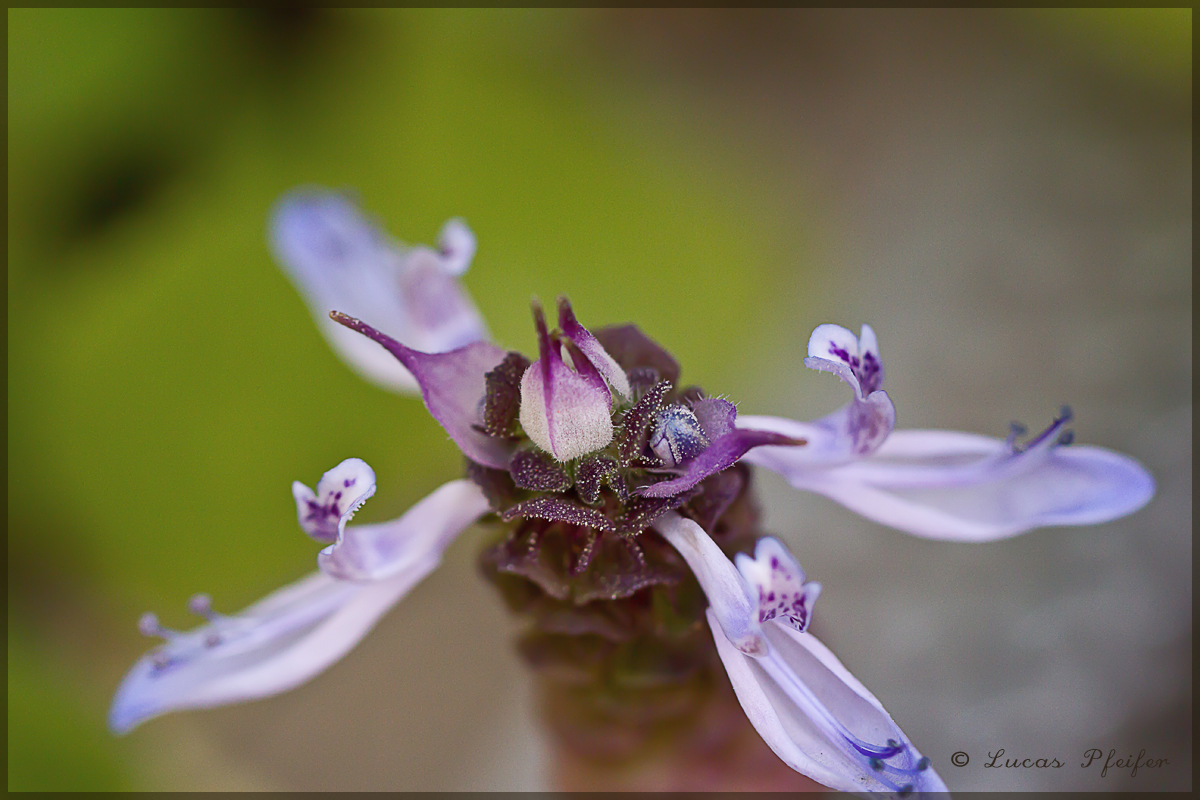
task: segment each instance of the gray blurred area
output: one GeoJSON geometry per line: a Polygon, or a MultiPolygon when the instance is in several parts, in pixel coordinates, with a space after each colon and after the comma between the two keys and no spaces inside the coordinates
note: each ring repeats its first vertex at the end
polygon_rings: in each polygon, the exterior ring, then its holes
{"type": "MultiPolygon", "coordinates": [[[[735,172],[783,224],[768,245],[772,263],[752,265],[768,284],[757,319],[739,320],[725,334],[744,343],[737,359],[710,368],[732,380],[706,389],[738,401],[741,412],[816,419],[846,401],[844,385],[801,364],[808,333],[821,322],[876,330],[900,428],[953,428],[1004,437],[1012,420],[1038,432],[1064,403],[1074,409],[1076,442],[1119,450],[1143,461],[1159,483],[1157,497],[1131,517],[1093,527],[1044,529],[984,546],[924,541],[870,522],[821,497],[795,492],[770,473],[756,476],[768,530],[785,540],[823,590],[812,629],[880,700],[954,790],[1187,790],[1191,788],[1192,151],[1190,70],[1165,69],[1125,50],[1120,26],[1065,25],[1056,17],[986,12],[714,11],[589,10],[543,17],[504,16],[494,35],[520,29],[535,93],[591,104],[588,115],[621,114],[611,127],[689,143],[678,159],[723,160],[715,174],[735,172]],[[1170,761],[1137,771],[1079,766],[1090,748],[1170,761]],[[1058,759],[1062,768],[986,768],[999,750],[1003,759],[1058,759]],[[970,756],[963,768],[950,763],[956,751],[970,756]]],[[[269,700],[210,711],[167,715],[117,744],[140,788],[171,790],[548,790],[549,750],[538,724],[533,684],[513,649],[519,626],[475,569],[480,536],[464,535],[442,564],[341,663],[301,688],[269,700]]],[[[127,664],[132,622],[89,631],[78,621],[46,633],[98,658],[91,695],[107,697],[127,664]]],[[[321,63],[320,25],[302,20],[301,43],[275,60],[282,64],[321,63]]],[[[737,282],[739,264],[704,264],[705,281],[737,282]]],[[[329,27],[358,59],[352,25],[329,27]]],[[[33,597],[40,611],[69,594],[48,590],[33,597]]],[[[646,328],[667,345],[688,333],[646,328]]],[[[412,131],[370,133],[393,145],[412,131]]],[[[672,287],[649,286],[670,302],[672,287]]],[[[299,102],[279,91],[279,107],[299,102]]]]}

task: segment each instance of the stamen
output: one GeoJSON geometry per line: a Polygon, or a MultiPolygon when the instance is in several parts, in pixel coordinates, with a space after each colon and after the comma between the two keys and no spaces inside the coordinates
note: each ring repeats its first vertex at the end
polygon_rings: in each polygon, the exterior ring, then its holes
{"type": "Polygon", "coordinates": [[[203,593],[198,593],[190,598],[187,603],[188,610],[193,614],[211,621],[216,616],[212,609],[210,595],[203,593]]]}
{"type": "Polygon", "coordinates": [[[901,788],[884,776],[884,772],[895,775],[914,775],[922,768],[910,768],[886,763],[887,761],[908,749],[907,745],[892,738],[888,738],[886,746],[871,744],[854,735],[813,693],[790,669],[781,669],[775,660],[776,654],[772,653],[758,662],[788,694],[794,691],[804,698],[805,704],[822,717],[843,740],[855,751],[865,757],[870,768],[879,774],[876,779],[894,791],[901,788]]]}
{"type": "Polygon", "coordinates": [[[1025,432],[1025,427],[1014,422],[1010,426],[1010,433],[1006,440],[1006,444],[1013,454],[1020,454],[1028,451],[1036,447],[1051,436],[1055,436],[1056,443],[1062,445],[1070,444],[1073,440],[1073,433],[1069,431],[1062,431],[1063,426],[1073,418],[1073,413],[1069,407],[1064,405],[1060,409],[1058,414],[1049,426],[1035,437],[1023,445],[1016,444],[1016,438],[1025,432]]]}
{"type": "Polygon", "coordinates": [[[157,616],[152,612],[147,612],[139,618],[138,627],[139,632],[144,636],[149,637],[156,637],[161,636],[164,630],[160,625],[157,616]]]}

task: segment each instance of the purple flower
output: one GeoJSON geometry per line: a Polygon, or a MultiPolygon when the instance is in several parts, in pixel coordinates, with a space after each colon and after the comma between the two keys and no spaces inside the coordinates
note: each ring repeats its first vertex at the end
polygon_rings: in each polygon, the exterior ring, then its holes
{"type": "MultiPolygon", "coordinates": [[[[879,703],[808,630],[819,589],[775,538],[758,538],[753,559],[713,540],[723,514],[747,491],[740,460],[778,471],[796,487],[820,492],[875,520],[934,538],[983,540],[1007,536],[1041,525],[1095,523],[1133,512],[1153,495],[1153,480],[1133,459],[1094,447],[1067,447],[1066,414],[1027,445],[956,432],[894,431],[895,408],[882,386],[883,368],[874,331],[865,325],[859,338],[837,325],[819,325],[809,341],[807,366],[839,375],[854,391],[850,404],[815,422],[739,415],[733,402],[678,387],[679,364],[633,325],[588,331],[562,298],[553,332],[535,304],[539,357],[534,361],[488,342],[483,322],[457,281],[474,254],[475,241],[463,223],[447,223],[439,249],[401,249],[341,196],[309,190],[286,197],[275,211],[270,240],[335,350],[363,375],[387,388],[420,393],[425,405],[469,460],[468,479],[449,481],[393,522],[348,527],[352,514],[375,492],[375,473],[363,461],[350,458],[325,474],[314,489],[293,484],[300,527],[321,544],[317,572],[231,617],[213,612],[206,596],[190,604],[207,622],[187,633],[168,631],[147,615],[140,628],[167,641],[136,663],[115,696],[109,725],[122,733],[159,714],[267,696],[300,684],[335,662],[360,640],[386,611],[436,567],[451,540],[486,514],[508,526],[508,538],[488,553],[497,574],[521,576],[545,595],[539,609],[559,629],[615,636],[664,627],[585,611],[597,601],[614,602],[681,583],[679,555],[703,590],[713,642],[747,717],[770,747],[791,767],[841,790],[945,791],[945,785],[879,703]]],[[[661,596],[651,604],[617,607],[621,612],[659,614],[661,596]]]]}

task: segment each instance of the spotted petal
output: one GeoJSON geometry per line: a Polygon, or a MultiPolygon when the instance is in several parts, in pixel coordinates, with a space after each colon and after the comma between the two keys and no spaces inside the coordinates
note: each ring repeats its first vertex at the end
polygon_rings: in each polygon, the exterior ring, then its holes
{"type": "Polygon", "coordinates": [[[336,352],[362,376],[387,389],[413,393],[419,385],[403,366],[360,337],[330,321],[328,314],[335,310],[368,321],[399,342],[422,352],[445,352],[488,338],[481,316],[456,277],[465,272],[475,251],[475,238],[461,220],[450,220],[442,230],[439,251],[425,247],[405,248],[370,221],[344,196],[317,188],[307,188],[283,196],[271,217],[269,240],[275,256],[304,297],[320,329],[336,352]]]}
{"type": "MultiPolygon", "coordinates": [[[[927,538],[964,541],[987,541],[1009,537],[1041,526],[1098,524],[1124,516],[1144,506],[1154,494],[1154,480],[1141,464],[1129,457],[1103,448],[1060,444],[1066,417],[1057,420],[1031,444],[1018,448],[1013,441],[954,431],[919,430],[895,431],[871,457],[831,467],[804,462],[799,448],[762,448],[747,455],[746,460],[777,472],[797,488],[818,492],[875,521],[927,538]]],[[[745,424],[764,424],[761,417],[745,424]]]]}
{"type": "Polygon", "coordinates": [[[778,539],[765,537],[757,541],[754,558],[739,552],[735,557],[735,565],[751,589],[752,597],[757,596],[759,622],[765,622],[774,619],[789,624],[802,633],[806,631],[811,620],[813,604],[820,593],[821,585],[815,582],[806,582],[804,572],[797,561],[778,539]]]}
{"type": "Polygon", "coordinates": [[[323,476],[314,491],[297,480],[293,485],[293,493],[296,501],[300,526],[317,541],[332,542],[339,538],[346,524],[360,506],[374,494],[376,488],[374,471],[361,459],[353,458],[344,461],[323,476]]]}
{"type": "Polygon", "coordinates": [[[808,357],[803,361],[808,368],[835,373],[851,386],[860,400],[869,396],[882,386],[883,370],[875,334],[870,325],[863,325],[861,335],[856,338],[848,329],[829,323],[816,326],[808,343],[808,357]]]}

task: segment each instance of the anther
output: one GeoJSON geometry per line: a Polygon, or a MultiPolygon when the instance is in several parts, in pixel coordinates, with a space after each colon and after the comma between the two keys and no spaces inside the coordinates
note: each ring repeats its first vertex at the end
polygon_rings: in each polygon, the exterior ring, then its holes
{"type": "Polygon", "coordinates": [[[1063,431],[1058,437],[1057,443],[1064,446],[1072,443],[1074,439],[1074,432],[1070,430],[1063,431]]]}
{"type": "Polygon", "coordinates": [[[1010,448],[1014,447],[1017,439],[1025,435],[1027,432],[1027,427],[1015,421],[1010,423],[1010,428],[1009,433],[1006,439],[1006,443],[1010,448]]]}
{"type": "Polygon", "coordinates": [[[878,758],[871,758],[868,762],[872,770],[877,772],[883,770],[884,764],[882,760],[878,758]]]}
{"type": "Polygon", "coordinates": [[[917,767],[918,771],[924,771],[928,769],[931,763],[929,757],[924,756],[917,762],[917,767]]]}
{"type": "Polygon", "coordinates": [[[211,604],[211,598],[208,594],[202,593],[198,593],[190,598],[187,603],[187,608],[191,613],[204,618],[210,620],[215,616],[211,604]]]}
{"type": "Polygon", "coordinates": [[[911,784],[906,784],[899,789],[898,794],[901,797],[905,797],[913,793],[915,787],[911,784]]]}
{"type": "Polygon", "coordinates": [[[144,636],[151,637],[162,636],[164,632],[159,623],[157,616],[152,612],[147,612],[139,618],[138,627],[139,632],[144,636]]]}
{"type": "Polygon", "coordinates": [[[209,633],[205,638],[203,643],[206,648],[211,648],[215,647],[221,643],[221,639],[219,635],[215,633],[209,633]]]}
{"type": "Polygon", "coordinates": [[[1070,421],[1073,417],[1072,409],[1067,405],[1063,405],[1060,409],[1057,421],[1063,422],[1070,421]]]}

